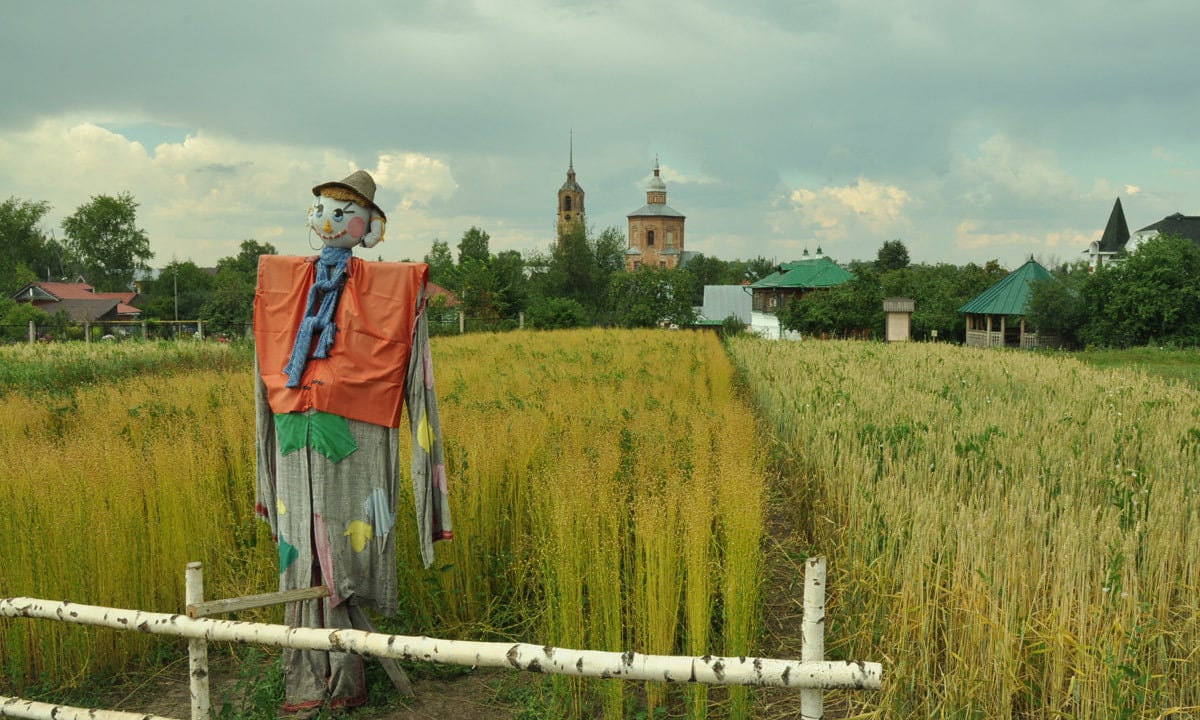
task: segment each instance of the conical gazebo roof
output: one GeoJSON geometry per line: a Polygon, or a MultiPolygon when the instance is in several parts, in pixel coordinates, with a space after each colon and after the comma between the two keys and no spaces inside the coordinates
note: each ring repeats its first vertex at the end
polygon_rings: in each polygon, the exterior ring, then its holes
{"type": "Polygon", "coordinates": [[[1050,272],[1031,257],[1028,261],[979,295],[959,308],[960,313],[987,315],[1005,315],[1020,316],[1026,313],[1032,282],[1054,277],[1050,272]]]}

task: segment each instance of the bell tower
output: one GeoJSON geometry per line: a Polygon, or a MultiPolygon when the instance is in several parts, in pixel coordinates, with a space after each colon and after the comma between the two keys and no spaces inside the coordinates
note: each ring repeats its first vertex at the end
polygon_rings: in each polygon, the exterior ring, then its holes
{"type": "Polygon", "coordinates": [[[573,166],[573,131],[570,139],[569,162],[567,173],[567,179],[558,191],[557,228],[559,238],[576,224],[583,226],[585,222],[584,191],[576,180],[576,176],[573,166]]]}

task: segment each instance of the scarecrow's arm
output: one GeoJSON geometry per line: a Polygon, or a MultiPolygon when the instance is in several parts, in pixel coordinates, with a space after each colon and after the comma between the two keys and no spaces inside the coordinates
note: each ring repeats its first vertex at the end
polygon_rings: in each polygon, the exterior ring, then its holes
{"type": "Polygon", "coordinates": [[[273,538],[278,538],[278,529],[276,503],[276,436],[274,418],[267,397],[267,390],[259,372],[257,355],[255,361],[255,383],[256,447],[256,498],[255,513],[268,524],[273,538]]]}

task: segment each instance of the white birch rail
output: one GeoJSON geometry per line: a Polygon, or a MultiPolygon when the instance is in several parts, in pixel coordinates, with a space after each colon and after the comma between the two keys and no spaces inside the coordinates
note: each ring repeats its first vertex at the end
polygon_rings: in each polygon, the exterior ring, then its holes
{"type": "Polygon", "coordinates": [[[576,676],[671,682],[693,682],[717,685],[779,686],[800,689],[880,689],[882,672],[881,664],[858,661],[797,661],[751,657],[684,657],[569,649],[531,644],[447,640],[425,637],[391,635],[348,629],[329,630],[189,617],[183,614],[166,614],[19,597],[0,600],[0,616],[48,619],[107,628],[212,641],[264,644],[298,649],[346,652],[409,661],[422,661],[488,667],[499,667],[576,676]]]}
{"type": "Polygon", "coordinates": [[[87,709],[63,705],[57,705],[4,696],[0,696],[0,717],[16,717],[34,720],[176,720],[171,718],[149,714],[110,710],[87,709]]]}

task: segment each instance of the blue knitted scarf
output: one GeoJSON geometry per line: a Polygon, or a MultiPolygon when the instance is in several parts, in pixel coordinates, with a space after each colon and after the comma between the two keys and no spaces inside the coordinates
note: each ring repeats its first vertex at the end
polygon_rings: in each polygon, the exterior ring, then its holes
{"type": "Polygon", "coordinates": [[[352,249],[325,246],[322,250],[318,259],[315,281],[308,293],[304,316],[297,333],[289,362],[283,371],[290,377],[285,387],[298,387],[307,362],[309,351],[315,334],[319,333],[316,349],[311,355],[316,358],[327,358],[338,329],[333,319],[345,280],[346,266],[352,255],[352,249]]]}

